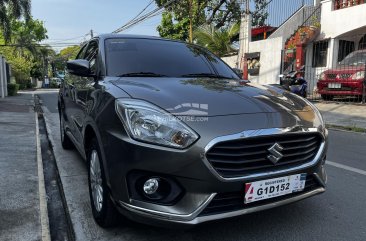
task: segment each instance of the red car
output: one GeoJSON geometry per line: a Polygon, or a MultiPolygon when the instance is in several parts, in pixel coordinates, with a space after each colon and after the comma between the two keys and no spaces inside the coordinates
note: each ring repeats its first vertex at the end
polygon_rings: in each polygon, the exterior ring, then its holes
{"type": "Polygon", "coordinates": [[[335,95],[336,96],[355,96],[361,99],[363,91],[363,82],[365,78],[366,49],[364,50],[360,50],[353,52],[346,57],[343,61],[341,61],[337,68],[328,70],[322,73],[317,84],[318,91],[321,95],[322,99],[329,100],[333,99],[335,95]]]}

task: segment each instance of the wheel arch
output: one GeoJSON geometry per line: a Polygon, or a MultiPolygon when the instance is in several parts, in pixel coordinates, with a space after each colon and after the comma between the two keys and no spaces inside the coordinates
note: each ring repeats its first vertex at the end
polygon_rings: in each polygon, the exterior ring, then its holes
{"type": "Polygon", "coordinates": [[[83,142],[86,160],[88,161],[87,159],[89,156],[90,147],[93,139],[94,137],[96,141],[100,151],[103,168],[106,176],[107,181],[107,185],[110,187],[109,171],[104,150],[102,143],[101,137],[97,129],[93,124],[89,123],[85,126],[83,142]]]}

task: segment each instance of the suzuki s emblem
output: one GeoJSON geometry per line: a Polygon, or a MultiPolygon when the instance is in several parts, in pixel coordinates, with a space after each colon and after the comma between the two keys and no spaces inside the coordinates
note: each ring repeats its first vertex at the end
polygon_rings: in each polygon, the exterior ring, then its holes
{"type": "Polygon", "coordinates": [[[276,143],[273,146],[268,149],[268,150],[270,153],[271,154],[266,157],[274,164],[276,164],[279,160],[283,158],[283,154],[280,152],[283,151],[283,147],[280,144],[276,143]]]}

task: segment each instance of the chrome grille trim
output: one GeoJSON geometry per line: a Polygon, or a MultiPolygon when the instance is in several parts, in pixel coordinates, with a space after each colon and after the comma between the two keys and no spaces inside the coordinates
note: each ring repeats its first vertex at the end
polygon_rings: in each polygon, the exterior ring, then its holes
{"type": "Polygon", "coordinates": [[[285,174],[289,172],[303,170],[316,165],[322,156],[326,146],[325,141],[326,137],[325,130],[316,128],[307,128],[299,126],[288,128],[275,128],[243,131],[243,132],[231,135],[223,136],[215,138],[206,145],[205,150],[202,156],[203,161],[205,164],[213,174],[215,176],[220,180],[226,182],[242,180],[249,180],[255,178],[269,177],[271,176],[285,174]],[[258,171],[257,173],[245,175],[238,177],[224,177],[218,173],[207,158],[206,155],[211,148],[218,143],[233,140],[238,140],[251,137],[269,136],[274,135],[287,134],[285,133],[290,133],[294,134],[299,133],[316,133],[322,136],[322,140],[320,146],[317,153],[314,158],[310,161],[299,165],[294,167],[285,167],[281,169],[270,171],[258,171]]]}

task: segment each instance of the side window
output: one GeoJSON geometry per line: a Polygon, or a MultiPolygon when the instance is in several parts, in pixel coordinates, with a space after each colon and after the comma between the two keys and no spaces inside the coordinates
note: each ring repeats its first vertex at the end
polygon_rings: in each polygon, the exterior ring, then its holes
{"type": "Polygon", "coordinates": [[[85,44],[81,49],[77,55],[76,59],[83,59],[85,52],[87,48],[87,44],[85,44]]]}
{"type": "Polygon", "coordinates": [[[84,57],[84,59],[88,60],[90,62],[90,66],[92,73],[96,73],[96,63],[98,52],[98,43],[97,41],[94,41],[90,42],[86,50],[84,57]]]}

